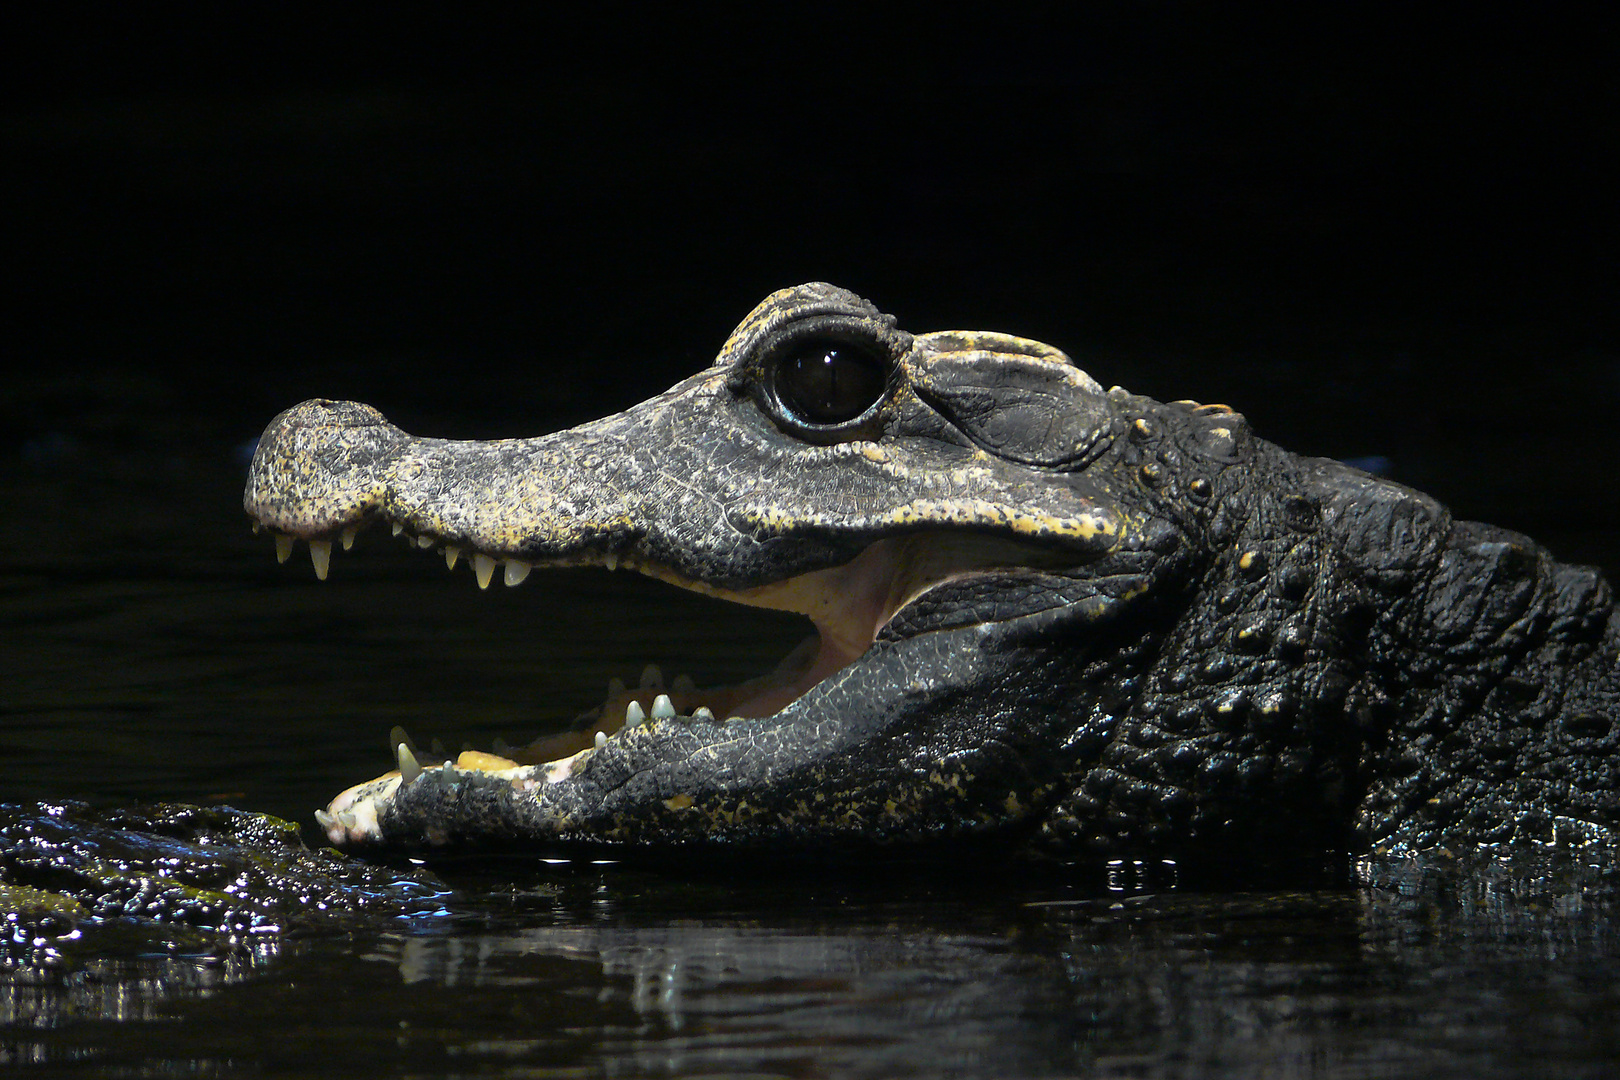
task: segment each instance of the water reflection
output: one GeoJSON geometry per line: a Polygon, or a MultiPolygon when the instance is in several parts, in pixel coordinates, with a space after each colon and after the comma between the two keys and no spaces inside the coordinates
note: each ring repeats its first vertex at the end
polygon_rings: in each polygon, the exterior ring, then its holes
{"type": "MultiPolygon", "coordinates": [[[[1028,955],[1002,939],[946,936],[868,925],[802,930],[693,921],[661,926],[545,926],[494,934],[402,938],[390,960],[406,985],[428,984],[472,998],[487,992],[552,992],[591,1012],[592,1057],[632,1073],[744,1072],[774,1075],[1024,1075],[1050,1071],[1061,1059],[1070,1033],[1061,966],[1054,958],[1028,955]]],[[[501,1042],[498,1032],[467,1033],[468,1045],[501,1042]]]]}
{"type": "Polygon", "coordinates": [[[969,893],[957,901],[899,887],[886,903],[825,887],[808,890],[794,906],[745,888],[708,918],[691,912],[714,900],[608,878],[609,905],[593,912],[586,891],[477,930],[450,924],[378,943],[363,959],[387,966],[413,995],[431,995],[459,1021],[451,1040],[462,1055],[556,1063],[557,1038],[569,1037],[569,1059],[613,1075],[707,1074],[881,1076],[1240,1076],[1517,1075],[1544,1055],[1559,1062],[1561,1076],[1600,1075],[1617,1054],[1616,935],[1580,884],[1560,890],[1564,903],[1513,908],[1506,870],[1497,885],[1348,888],[1299,892],[1072,895],[1070,889],[1021,889],[1001,900],[969,893]],[[494,1020],[519,999],[538,1025],[515,1029],[494,1020]]]}

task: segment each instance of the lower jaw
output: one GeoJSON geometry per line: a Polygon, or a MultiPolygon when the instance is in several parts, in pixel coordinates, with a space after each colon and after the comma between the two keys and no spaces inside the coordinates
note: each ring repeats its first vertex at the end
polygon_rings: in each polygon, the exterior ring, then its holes
{"type": "Polygon", "coordinates": [[[856,660],[859,654],[851,654],[818,634],[806,638],[786,656],[771,673],[735,685],[701,688],[682,676],[666,686],[659,670],[649,664],[637,689],[611,687],[604,704],[577,717],[575,729],[541,737],[522,747],[496,746],[493,759],[521,765],[537,765],[556,761],[597,745],[602,735],[611,736],[646,717],[675,716],[715,722],[756,719],[776,715],[824,679],[856,660]]]}

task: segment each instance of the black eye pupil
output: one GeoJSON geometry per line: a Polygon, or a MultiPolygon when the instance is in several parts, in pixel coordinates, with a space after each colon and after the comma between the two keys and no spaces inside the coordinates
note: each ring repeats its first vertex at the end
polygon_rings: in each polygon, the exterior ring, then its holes
{"type": "Polygon", "coordinates": [[[807,342],[786,355],[777,368],[775,387],[779,401],[800,420],[809,423],[827,425],[843,423],[861,416],[881,397],[885,389],[885,375],[882,363],[866,352],[845,344],[807,342]]]}

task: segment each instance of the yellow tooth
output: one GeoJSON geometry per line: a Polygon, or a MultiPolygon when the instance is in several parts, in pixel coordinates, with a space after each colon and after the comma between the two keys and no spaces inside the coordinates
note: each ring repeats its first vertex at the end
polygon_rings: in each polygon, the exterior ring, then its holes
{"type": "Polygon", "coordinates": [[[294,538],[290,535],[278,532],[274,534],[276,556],[279,563],[285,563],[290,556],[293,548],[294,538]]]}
{"type": "Polygon", "coordinates": [[[500,754],[491,754],[470,750],[461,752],[455,763],[457,768],[466,771],[500,772],[518,767],[518,763],[500,754]]]}
{"type": "Polygon", "coordinates": [[[351,525],[343,529],[341,533],[341,542],[343,550],[347,551],[352,549],[353,544],[360,527],[351,525]]]}
{"type": "Polygon", "coordinates": [[[311,540],[309,544],[311,559],[318,580],[326,580],[328,573],[332,546],[330,541],[311,540]]]}
{"type": "Polygon", "coordinates": [[[504,573],[504,582],[509,587],[516,586],[524,580],[531,570],[531,564],[520,560],[509,560],[505,562],[504,573]]]}
{"type": "Polygon", "coordinates": [[[444,552],[447,568],[453,570],[459,559],[461,554],[461,549],[454,545],[446,545],[444,552]]]}
{"type": "Polygon", "coordinates": [[[479,589],[487,589],[491,581],[495,565],[493,558],[479,552],[472,557],[472,563],[479,589]]]}

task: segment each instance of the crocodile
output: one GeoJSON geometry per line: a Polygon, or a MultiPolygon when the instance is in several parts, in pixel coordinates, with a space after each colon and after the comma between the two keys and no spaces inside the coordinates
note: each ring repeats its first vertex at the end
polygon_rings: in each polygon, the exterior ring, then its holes
{"type": "Polygon", "coordinates": [[[368,405],[317,398],[278,415],[258,442],[243,503],[255,526],[272,532],[282,561],[303,540],[319,577],[360,528],[380,522],[472,569],[480,588],[545,567],[623,568],[729,601],[805,614],[816,632],[769,674],[732,687],[617,687],[576,733],[432,762],[396,729],[394,771],[345,791],[316,816],[332,843],[367,848],[798,856],[989,851],[1059,859],[1245,860],[1270,853],[1417,850],[1455,844],[1607,843],[1620,825],[1620,633],[1609,586],[1595,569],[1560,563],[1525,535],[1454,517],[1433,497],[1334,460],[1294,455],[1258,437],[1228,405],[1157,401],[1101,385],[1054,346],[997,332],[908,333],[863,298],[817,282],[771,294],[739,325],[708,368],[620,414],[538,438],[462,442],[409,436],[368,405]]]}

